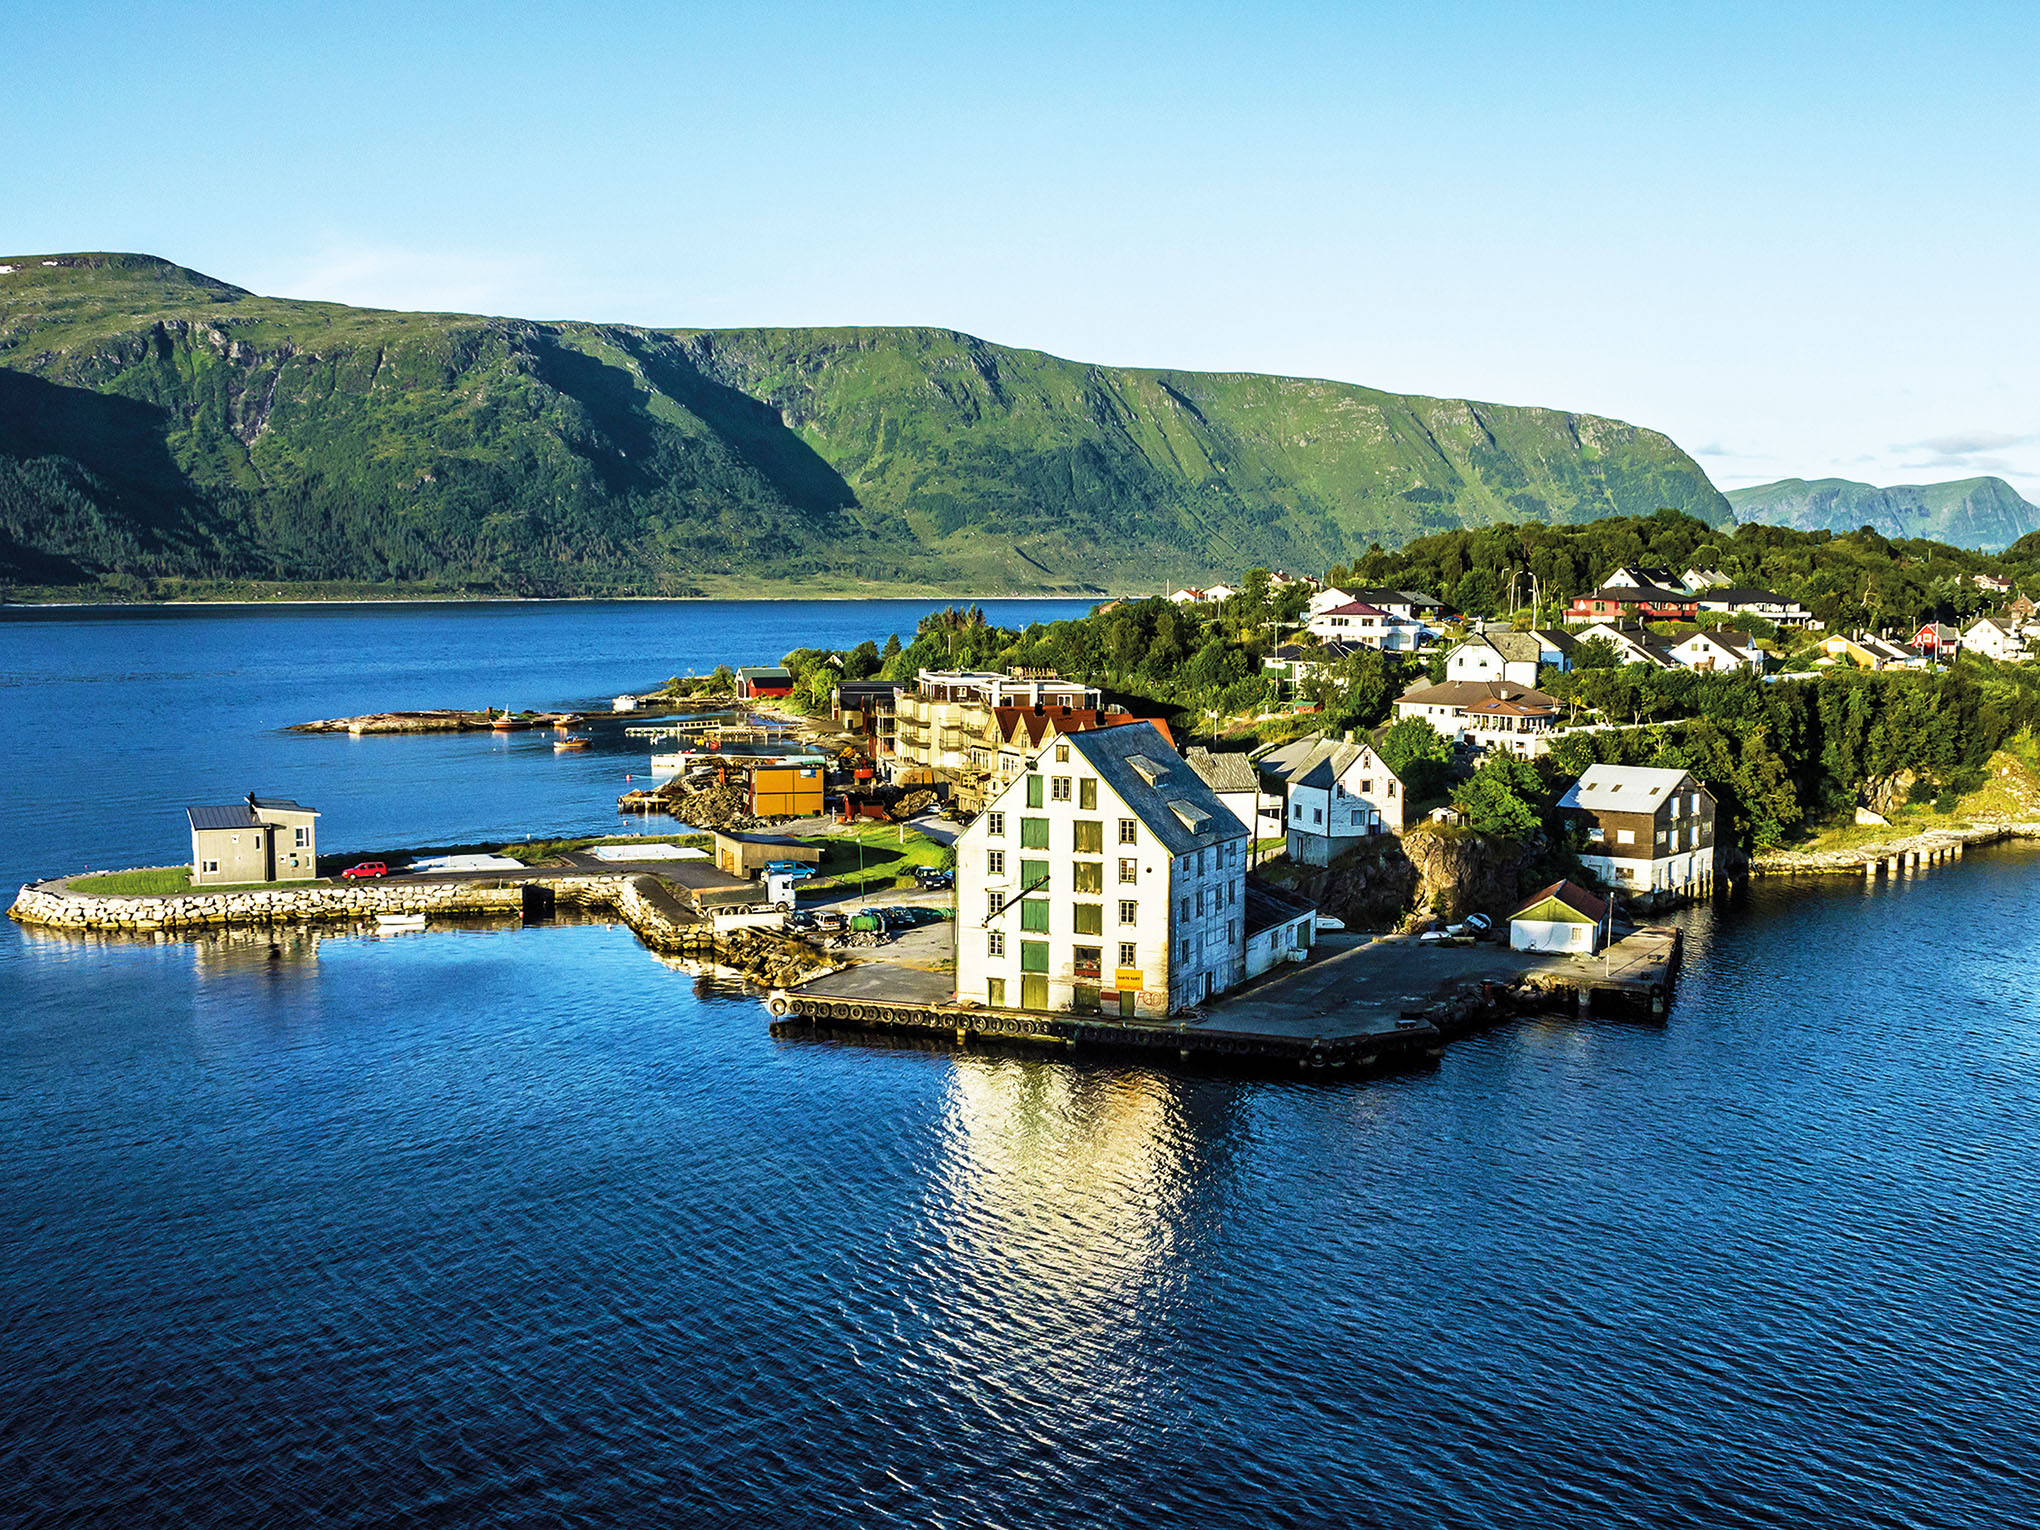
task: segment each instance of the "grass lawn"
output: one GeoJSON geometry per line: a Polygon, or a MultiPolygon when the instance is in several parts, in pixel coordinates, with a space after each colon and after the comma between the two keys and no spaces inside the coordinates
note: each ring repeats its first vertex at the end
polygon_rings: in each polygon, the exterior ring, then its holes
{"type": "Polygon", "coordinates": [[[152,868],[71,878],[68,884],[73,890],[96,894],[158,896],[191,890],[190,870],[188,866],[152,868]]]}
{"type": "Polygon", "coordinates": [[[73,890],[92,894],[126,896],[161,896],[192,891],[218,892],[237,892],[297,888],[320,884],[324,879],[232,884],[209,884],[195,888],[190,879],[190,867],[182,866],[100,874],[70,878],[68,885],[73,890]]]}
{"type": "Polygon", "coordinates": [[[867,891],[912,883],[913,870],[918,866],[941,867],[947,847],[907,826],[903,835],[899,825],[871,824],[848,832],[803,841],[821,847],[824,854],[814,877],[800,884],[803,890],[859,888],[867,891]]]}

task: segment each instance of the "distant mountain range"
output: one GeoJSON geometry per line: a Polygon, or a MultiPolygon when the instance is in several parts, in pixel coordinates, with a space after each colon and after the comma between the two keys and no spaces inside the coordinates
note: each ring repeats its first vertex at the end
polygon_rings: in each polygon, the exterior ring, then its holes
{"type": "Polygon", "coordinates": [[[1867,525],[1888,538],[1924,538],[1995,553],[2040,527],[2040,510],[1998,477],[1979,477],[1942,483],[1883,487],[1842,479],[1791,479],[1727,492],[1738,520],[1810,530],[1855,531],[1867,525]]]}
{"type": "Polygon", "coordinates": [[[263,297],[148,255],[0,256],[0,580],[20,586],[377,588],[568,594],[1139,589],[1262,565],[1314,571],[1429,531],[1508,521],[1571,523],[1673,507],[1720,526],[1730,504],[1664,434],[1589,414],[1393,394],[1330,380],[1099,367],[931,328],[688,330],[385,311],[263,297]]]}

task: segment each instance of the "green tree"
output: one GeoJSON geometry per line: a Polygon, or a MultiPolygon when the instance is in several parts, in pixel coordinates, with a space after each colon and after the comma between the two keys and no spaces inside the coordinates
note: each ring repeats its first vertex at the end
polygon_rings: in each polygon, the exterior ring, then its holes
{"type": "Polygon", "coordinates": [[[1535,768],[1523,759],[1497,751],[1491,754],[1453,796],[1454,805],[1467,814],[1469,825],[1479,832],[1519,841],[1528,840],[1541,825],[1539,805],[1544,795],[1543,784],[1535,768]]]}
{"type": "Polygon", "coordinates": [[[1409,801],[1422,801],[1441,793],[1446,785],[1454,755],[1454,745],[1421,717],[1405,717],[1387,729],[1379,743],[1377,752],[1402,781],[1409,801]]]}
{"type": "Polygon", "coordinates": [[[848,652],[844,657],[843,678],[853,680],[867,679],[878,673],[881,666],[881,655],[873,640],[867,639],[848,652]]]}

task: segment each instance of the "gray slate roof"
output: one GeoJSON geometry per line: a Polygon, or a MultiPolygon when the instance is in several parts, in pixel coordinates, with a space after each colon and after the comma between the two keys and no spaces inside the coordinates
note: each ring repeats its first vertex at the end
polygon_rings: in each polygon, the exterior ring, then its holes
{"type": "Polygon", "coordinates": [[[243,802],[224,806],[194,806],[186,808],[192,830],[223,830],[262,826],[262,821],[253,808],[243,802]]]}
{"type": "Polygon", "coordinates": [[[1141,722],[1065,735],[1057,739],[1080,754],[1127,806],[1174,855],[1192,852],[1247,834],[1247,830],[1204,780],[1174,752],[1151,723],[1141,722]],[[1142,759],[1145,770],[1134,763],[1135,757],[1142,759]]]}
{"type": "Polygon", "coordinates": [[[1185,762],[1217,793],[1245,793],[1257,791],[1259,786],[1258,772],[1244,753],[1216,753],[1202,746],[1192,746],[1185,750],[1185,762]]]}
{"type": "MultiPolygon", "coordinates": [[[[1328,787],[1363,753],[1363,746],[1319,733],[1304,736],[1263,754],[1254,762],[1261,771],[1286,783],[1328,787]]],[[[1387,774],[1395,774],[1383,760],[1382,767],[1387,774]]]]}
{"type": "Polygon", "coordinates": [[[265,826],[266,822],[259,814],[257,808],[319,816],[318,812],[290,799],[251,796],[232,805],[187,807],[187,814],[192,830],[231,830],[265,826]]]}

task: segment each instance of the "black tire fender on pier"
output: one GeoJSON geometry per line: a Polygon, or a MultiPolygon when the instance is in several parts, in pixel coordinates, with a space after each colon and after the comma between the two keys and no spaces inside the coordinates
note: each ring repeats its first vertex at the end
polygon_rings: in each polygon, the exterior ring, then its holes
{"type": "Polygon", "coordinates": [[[774,998],[768,1005],[769,1011],[775,1016],[785,1016],[788,1012],[790,1007],[787,1001],[781,998],[774,998]]]}

